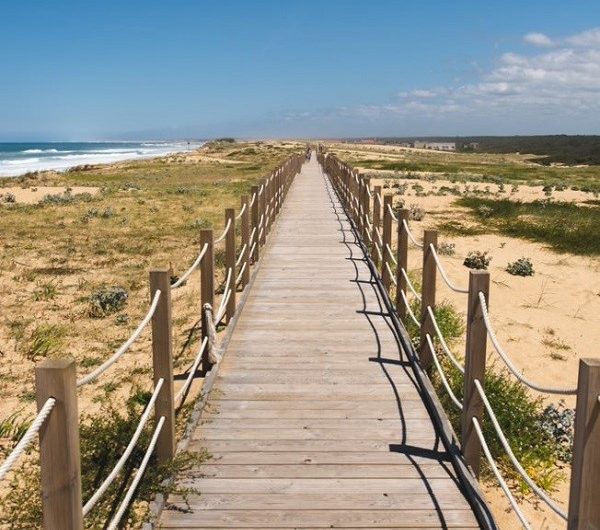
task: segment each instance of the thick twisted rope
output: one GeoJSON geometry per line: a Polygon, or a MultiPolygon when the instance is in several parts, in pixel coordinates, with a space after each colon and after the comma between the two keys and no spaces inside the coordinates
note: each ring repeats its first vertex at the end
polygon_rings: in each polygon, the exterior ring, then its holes
{"type": "Polygon", "coordinates": [[[408,225],[407,221],[404,218],[402,221],[404,229],[406,232],[409,238],[413,244],[414,245],[420,248],[423,248],[423,244],[417,241],[415,237],[413,235],[408,225]]]}
{"type": "Polygon", "coordinates": [[[239,213],[235,218],[237,220],[239,220],[241,218],[245,211],[247,207],[247,206],[246,202],[242,207],[239,213]]]}
{"type": "Polygon", "coordinates": [[[202,359],[203,354],[208,342],[208,336],[205,336],[201,343],[198,353],[191,368],[184,384],[177,393],[175,397],[175,402],[180,402],[180,401],[186,393],[192,383],[195,374],[202,359]]]}
{"type": "Polygon", "coordinates": [[[516,469],[523,479],[539,497],[543,501],[558,515],[566,521],[568,517],[567,513],[565,512],[533,481],[524,468],[523,468],[514,454],[491,406],[482,386],[479,380],[475,379],[474,384],[482,400],[496,432],[509,458],[516,469]]]}
{"type": "Polygon", "coordinates": [[[160,378],[157,383],[153,393],[143,413],[132,437],[125,450],[109,474],[91,497],[83,507],[83,513],[84,517],[88,514],[98,501],[104,494],[116,478],[123,467],[129,458],[153,410],[154,405],[164,383],[164,379],[160,378]]]}
{"type": "Polygon", "coordinates": [[[244,244],[241,250],[240,251],[239,256],[236,261],[235,266],[238,267],[242,260],[245,254],[246,248],[247,248],[247,244],[244,244]]]}
{"type": "Polygon", "coordinates": [[[0,480],[1,482],[21,456],[27,449],[37,435],[40,429],[51,412],[56,402],[54,398],[50,397],[46,401],[25,433],[11,452],[7,459],[0,465],[0,480]]]}
{"type": "Polygon", "coordinates": [[[405,269],[401,267],[401,273],[403,276],[409,288],[414,296],[415,296],[420,302],[422,298],[421,296],[416,290],[405,269]]]}
{"type": "Polygon", "coordinates": [[[470,293],[468,289],[462,288],[456,286],[450,281],[444,268],[442,265],[434,245],[430,243],[430,249],[431,251],[438,269],[444,281],[449,288],[454,291],[458,293],[462,293],[466,294],[470,293]]]}
{"type": "Polygon", "coordinates": [[[454,404],[459,410],[463,410],[463,405],[460,400],[456,397],[447,380],[440,363],[435,348],[431,339],[431,337],[428,332],[426,335],[426,339],[430,349],[434,363],[439,374],[441,380],[446,391],[454,404]]]}
{"type": "Polygon", "coordinates": [[[171,287],[173,289],[180,287],[187,279],[190,275],[200,264],[208,248],[208,244],[205,243],[193,264],[191,266],[171,287]]]}
{"type": "Polygon", "coordinates": [[[144,318],[133,333],[111,357],[101,365],[89,374],[81,378],[77,382],[77,387],[85,385],[93,381],[104,372],[122,356],[131,346],[135,342],[151,319],[155,312],[161,295],[161,291],[157,289],[148,312],[144,318]]]}
{"type": "Polygon", "coordinates": [[[427,306],[427,310],[434,327],[437,336],[444,351],[456,368],[464,375],[465,370],[460,363],[452,353],[449,348],[442,334],[431,306],[427,306]]]}
{"type": "Polygon", "coordinates": [[[142,461],[130,486],[117,512],[106,529],[109,530],[116,530],[120,522],[130,503],[134,493],[144,473],[156,444],[165,420],[163,415],[159,420],[151,440],[142,461]]]}
{"type": "Polygon", "coordinates": [[[505,481],[499,471],[494,461],[489,448],[486,442],[477,418],[473,417],[472,422],[479,440],[485,456],[494,474],[514,511],[525,529],[531,530],[531,526],[524,515],[505,481]]]}
{"type": "Polygon", "coordinates": [[[532,382],[520,373],[500,344],[492,326],[485,298],[482,292],[479,292],[479,299],[482,311],[483,318],[488,335],[496,351],[509,369],[518,380],[530,388],[539,392],[562,395],[573,395],[577,394],[577,388],[567,388],[545,387],[532,382]]]}
{"type": "Polygon", "coordinates": [[[414,314],[407,299],[406,294],[403,290],[399,290],[404,303],[407,312],[417,327],[421,328],[421,325],[419,321],[414,314]]]}
{"type": "Polygon", "coordinates": [[[222,233],[218,238],[214,240],[214,244],[216,244],[222,241],[226,236],[232,224],[231,219],[228,219],[225,227],[223,232],[222,233]]]}

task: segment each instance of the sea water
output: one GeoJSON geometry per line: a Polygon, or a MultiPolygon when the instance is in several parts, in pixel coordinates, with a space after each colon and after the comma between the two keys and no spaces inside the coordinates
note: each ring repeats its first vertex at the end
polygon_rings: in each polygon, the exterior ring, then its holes
{"type": "Polygon", "coordinates": [[[71,167],[89,164],[97,164],[110,163],[133,159],[156,157],[198,148],[203,142],[171,142],[150,141],[146,142],[63,142],[33,143],[0,143],[0,177],[16,176],[35,171],[51,170],[62,171],[71,167]]]}

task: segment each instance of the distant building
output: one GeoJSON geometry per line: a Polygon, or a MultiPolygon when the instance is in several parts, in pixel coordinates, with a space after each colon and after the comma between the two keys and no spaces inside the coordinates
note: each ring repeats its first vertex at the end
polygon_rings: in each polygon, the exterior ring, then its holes
{"type": "Polygon", "coordinates": [[[432,142],[414,141],[414,147],[417,148],[434,150],[443,151],[456,151],[456,142],[432,142]]]}

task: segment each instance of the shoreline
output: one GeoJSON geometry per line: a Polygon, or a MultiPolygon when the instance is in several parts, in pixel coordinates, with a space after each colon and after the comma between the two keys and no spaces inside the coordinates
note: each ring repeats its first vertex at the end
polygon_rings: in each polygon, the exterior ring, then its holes
{"type": "Polygon", "coordinates": [[[17,146],[28,146],[29,148],[12,153],[12,158],[4,158],[0,149],[0,179],[18,178],[33,173],[38,173],[51,171],[61,173],[81,166],[94,165],[108,165],[137,160],[145,160],[195,151],[204,145],[206,141],[190,142],[147,142],[54,142],[13,144],[17,146]],[[57,149],[53,146],[62,146],[67,149],[57,149]]]}

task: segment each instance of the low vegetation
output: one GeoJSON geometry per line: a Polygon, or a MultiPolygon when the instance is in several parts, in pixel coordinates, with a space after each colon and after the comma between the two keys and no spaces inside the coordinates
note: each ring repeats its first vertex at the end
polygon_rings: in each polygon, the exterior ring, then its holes
{"type": "Polygon", "coordinates": [[[534,270],[532,261],[528,258],[523,257],[507,265],[506,270],[509,274],[519,276],[531,276],[534,274],[534,270]]]}
{"type": "Polygon", "coordinates": [[[481,270],[486,270],[491,262],[492,258],[487,251],[470,251],[464,261],[463,265],[470,269],[481,270]]]}

